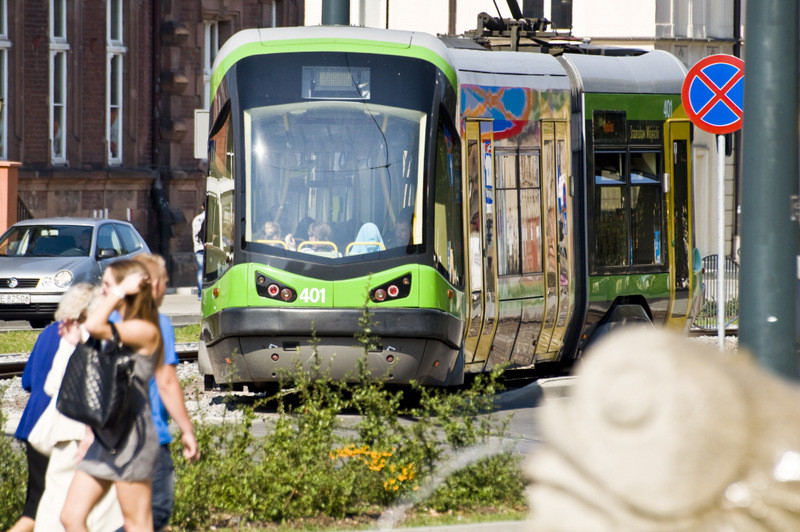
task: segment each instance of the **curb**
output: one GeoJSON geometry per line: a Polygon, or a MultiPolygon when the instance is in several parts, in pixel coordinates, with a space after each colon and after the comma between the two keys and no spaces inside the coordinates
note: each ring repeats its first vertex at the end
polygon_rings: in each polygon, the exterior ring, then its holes
{"type": "Polygon", "coordinates": [[[166,291],[166,295],[197,295],[197,291],[196,287],[168,287],[166,291]]]}
{"type": "Polygon", "coordinates": [[[544,398],[549,399],[563,398],[571,395],[571,391],[576,381],[576,377],[572,376],[565,376],[563,377],[557,377],[540,379],[536,382],[541,386],[544,398]]]}

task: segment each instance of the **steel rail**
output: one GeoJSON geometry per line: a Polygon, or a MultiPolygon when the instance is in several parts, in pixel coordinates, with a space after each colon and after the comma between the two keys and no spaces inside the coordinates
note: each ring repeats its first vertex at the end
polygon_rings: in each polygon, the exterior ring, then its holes
{"type": "MultiPolygon", "coordinates": [[[[0,380],[7,379],[22,375],[27,361],[28,354],[24,353],[20,354],[10,354],[0,355],[0,380]]],[[[176,351],[179,362],[193,362],[197,360],[198,343],[185,343],[176,345],[176,351]]]]}

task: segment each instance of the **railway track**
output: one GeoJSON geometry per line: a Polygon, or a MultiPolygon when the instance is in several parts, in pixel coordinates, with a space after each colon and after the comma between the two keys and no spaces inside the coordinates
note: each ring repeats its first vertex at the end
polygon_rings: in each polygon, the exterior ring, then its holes
{"type": "MultiPolygon", "coordinates": [[[[19,354],[0,354],[0,380],[12,378],[16,376],[21,376],[27,361],[28,353],[21,353],[19,354]]],[[[193,362],[197,360],[198,343],[194,342],[182,343],[176,345],[176,350],[180,362],[193,362]]],[[[716,335],[716,332],[699,329],[691,329],[688,334],[691,337],[716,335]]],[[[738,329],[726,329],[726,336],[734,336],[738,335],[738,329]]]]}
{"type": "MultiPolygon", "coordinates": [[[[10,354],[0,355],[0,380],[7,379],[22,375],[28,356],[27,352],[19,354],[10,354]]],[[[176,345],[176,351],[180,362],[192,362],[197,360],[197,355],[198,345],[195,341],[191,343],[182,343],[176,345]]]]}
{"type": "MultiPolygon", "coordinates": [[[[715,336],[718,334],[716,329],[709,329],[693,328],[688,331],[688,337],[709,336],[715,336]]],[[[739,330],[737,326],[736,328],[725,328],[725,336],[738,336],[739,330]]]]}

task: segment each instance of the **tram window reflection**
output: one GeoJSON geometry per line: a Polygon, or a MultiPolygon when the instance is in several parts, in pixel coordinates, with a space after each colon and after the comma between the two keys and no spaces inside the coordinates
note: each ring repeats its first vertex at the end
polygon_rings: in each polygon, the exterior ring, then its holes
{"type": "Polygon", "coordinates": [[[660,154],[653,152],[638,153],[634,152],[630,154],[631,180],[631,242],[633,263],[641,265],[658,264],[663,262],[661,245],[663,220],[661,200],[660,161],[660,154]]]}
{"type": "Polygon", "coordinates": [[[234,183],[233,174],[234,160],[232,148],[233,144],[233,132],[230,115],[227,115],[222,126],[210,140],[209,165],[209,178],[207,182],[206,241],[204,264],[204,281],[209,282],[219,279],[231,266],[233,261],[234,221],[233,217],[234,201],[234,183]]]}
{"type": "Polygon", "coordinates": [[[625,153],[595,153],[595,160],[595,210],[596,224],[595,228],[596,248],[596,259],[599,266],[622,266],[629,265],[627,225],[626,219],[627,199],[625,192],[625,153]]]}

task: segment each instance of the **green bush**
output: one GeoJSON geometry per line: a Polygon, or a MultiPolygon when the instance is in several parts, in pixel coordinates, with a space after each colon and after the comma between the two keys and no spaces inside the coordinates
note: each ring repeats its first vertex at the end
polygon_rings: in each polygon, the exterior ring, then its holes
{"type": "MultiPolygon", "coordinates": [[[[261,403],[240,407],[242,416],[213,427],[201,421],[195,429],[204,455],[196,465],[187,466],[179,455],[179,442],[174,446],[177,473],[176,502],[172,524],[192,529],[321,518],[374,517],[392,505],[415,503],[428,507],[447,510],[480,506],[514,508],[524,505],[524,489],[519,459],[503,453],[472,464],[450,476],[438,491],[429,487],[438,468],[450,455],[502,435],[507,422],[489,417],[500,371],[476,378],[471,386],[455,391],[413,386],[393,390],[370,376],[362,359],[353,384],[328,380],[317,358],[310,372],[298,368],[282,384],[281,391],[267,401],[277,414],[264,437],[253,437],[250,429],[261,403]],[[358,423],[348,427],[342,426],[343,413],[359,413],[358,423]],[[415,396],[414,407],[404,407],[408,395],[415,396]],[[418,500],[433,492],[430,501],[418,500]]],[[[369,317],[365,314],[362,334],[357,338],[366,353],[377,340],[370,335],[369,317]]]]}
{"type": "Polygon", "coordinates": [[[448,478],[422,506],[441,512],[468,510],[485,507],[497,507],[514,508],[524,506],[526,502],[524,495],[524,483],[521,473],[520,457],[506,452],[480,460],[468,466],[448,478]]]}
{"type": "MultiPolygon", "coordinates": [[[[10,436],[3,436],[0,440],[0,530],[7,530],[15,523],[22,513],[27,486],[27,461],[24,448],[16,439],[10,436]]],[[[7,420],[5,415],[0,409],[0,426],[5,426],[7,420]]],[[[4,394],[6,386],[0,386],[0,399],[4,394]]]]}

